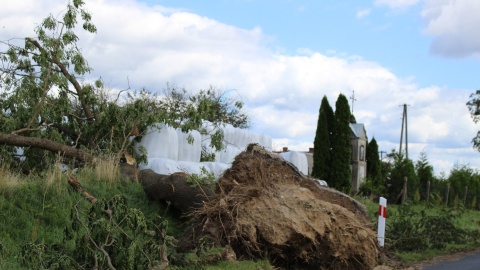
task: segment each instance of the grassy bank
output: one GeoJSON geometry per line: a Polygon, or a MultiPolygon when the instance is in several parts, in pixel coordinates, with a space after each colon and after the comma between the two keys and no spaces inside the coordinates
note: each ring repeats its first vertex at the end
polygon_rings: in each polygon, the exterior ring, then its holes
{"type": "MultiPolygon", "coordinates": [[[[0,168],[0,269],[88,269],[93,265],[97,265],[99,269],[108,269],[109,262],[118,266],[117,269],[147,269],[141,266],[162,264],[162,258],[168,257],[171,269],[191,269],[201,267],[205,269],[272,269],[267,262],[218,262],[217,258],[206,264],[202,256],[175,254],[175,241],[180,238],[187,226],[186,221],[180,218],[177,212],[170,208],[148,200],[140,184],[119,178],[115,166],[105,162],[94,169],[85,168],[75,173],[63,173],[57,169],[48,170],[44,173],[27,176],[22,176],[0,168]],[[73,176],[92,195],[98,200],[93,205],[67,183],[67,175],[73,176]],[[105,250],[109,255],[102,254],[105,250]]],[[[209,254],[213,259],[215,254],[209,254]]]]}
{"type": "MultiPolygon", "coordinates": [[[[171,269],[274,269],[267,261],[241,261],[229,262],[222,259],[222,249],[203,250],[187,254],[176,254],[175,249],[176,241],[180,238],[187,226],[185,219],[181,219],[176,211],[168,207],[148,200],[141,185],[119,177],[115,166],[108,162],[98,165],[95,169],[85,168],[75,173],[70,172],[64,173],[57,169],[46,170],[46,172],[25,177],[0,168],[0,269],[91,269],[96,263],[99,269],[108,269],[108,260],[117,265],[117,269],[147,269],[141,266],[151,266],[162,262],[162,256],[168,257],[171,269]],[[67,176],[73,176],[98,200],[94,205],[67,183],[67,176]],[[110,256],[103,256],[102,250],[107,252],[110,256]]],[[[389,203],[387,218],[386,245],[385,249],[404,261],[411,262],[428,259],[436,256],[461,250],[468,250],[480,247],[480,212],[461,208],[427,207],[423,204],[410,204],[407,209],[389,203]],[[443,229],[449,232],[461,232],[461,236],[441,234],[443,229]],[[424,228],[439,232],[433,239],[424,228]],[[399,228],[404,230],[404,239],[397,238],[399,228]],[[422,219],[429,220],[429,227],[422,223],[422,219]]],[[[362,198],[358,198],[367,208],[372,221],[375,225],[378,217],[378,203],[362,198]]]]}

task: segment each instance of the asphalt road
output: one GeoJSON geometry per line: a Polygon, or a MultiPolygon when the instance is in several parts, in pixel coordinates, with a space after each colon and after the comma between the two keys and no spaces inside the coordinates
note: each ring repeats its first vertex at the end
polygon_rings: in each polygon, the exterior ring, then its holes
{"type": "Polygon", "coordinates": [[[444,261],[433,265],[427,266],[422,268],[422,270],[453,270],[457,269],[466,270],[479,270],[480,268],[480,253],[475,254],[460,258],[460,259],[452,261],[444,261]]]}

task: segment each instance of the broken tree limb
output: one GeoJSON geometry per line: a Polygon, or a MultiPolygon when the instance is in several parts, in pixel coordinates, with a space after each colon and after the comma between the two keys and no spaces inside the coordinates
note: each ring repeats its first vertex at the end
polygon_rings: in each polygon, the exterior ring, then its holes
{"type": "Polygon", "coordinates": [[[84,197],[92,203],[95,203],[97,199],[88,192],[77,180],[70,176],[67,179],[68,183],[77,191],[81,193],[83,197],[84,197]]]}

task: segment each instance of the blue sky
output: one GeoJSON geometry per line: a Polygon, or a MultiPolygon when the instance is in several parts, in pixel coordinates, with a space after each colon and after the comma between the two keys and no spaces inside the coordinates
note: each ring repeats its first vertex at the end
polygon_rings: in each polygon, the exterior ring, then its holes
{"type": "MultiPolygon", "coordinates": [[[[128,83],[132,89],[144,88],[160,92],[169,83],[194,91],[212,86],[225,90],[235,89],[229,93],[244,102],[253,119],[252,131],[270,135],[273,139],[273,147],[277,149],[287,146],[293,150],[305,151],[313,145],[320,101],[325,94],[333,107],[340,92],[349,97],[355,89],[354,113],[358,122],[364,123],[370,140],[374,136],[381,150],[388,152],[399,145],[402,111],[401,104],[408,104],[409,153],[414,161],[423,150],[437,173],[448,173],[455,164],[466,164],[479,169],[480,154],[472,148],[471,140],[480,128],[473,123],[465,105],[470,94],[480,88],[478,72],[480,68],[480,0],[364,0],[360,1],[220,0],[205,1],[181,0],[85,0],[87,9],[91,12],[98,31],[95,35],[80,33],[80,45],[94,72],[86,80],[102,77],[112,91],[126,88],[128,83]]],[[[52,0],[46,1],[24,0],[3,2],[0,12],[0,39],[4,40],[14,37],[32,36],[34,26],[50,13],[57,14],[65,8],[66,0],[52,0]]]]}
{"type": "Polygon", "coordinates": [[[366,59],[380,63],[401,77],[414,76],[417,82],[426,85],[432,84],[452,86],[460,88],[474,88],[478,86],[478,60],[465,57],[447,57],[430,52],[432,37],[422,33],[426,22],[421,18],[422,3],[404,6],[397,9],[370,1],[357,1],[353,0],[341,1],[239,0],[214,0],[207,3],[200,1],[181,1],[149,0],[144,2],[152,6],[161,5],[177,8],[211,18],[220,22],[246,29],[260,27],[264,33],[272,39],[268,45],[273,49],[278,49],[287,54],[293,55],[303,48],[325,53],[332,51],[360,56],[366,59]]]}

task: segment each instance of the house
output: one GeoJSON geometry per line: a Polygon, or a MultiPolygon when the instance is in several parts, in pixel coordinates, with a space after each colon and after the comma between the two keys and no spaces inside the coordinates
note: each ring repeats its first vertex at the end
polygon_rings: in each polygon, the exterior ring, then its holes
{"type": "MultiPolygon", "coordinates": [[[[360,186],[365,179],[367,170],[366,154],[367,138],[365,129],[364,124],[358,123],[351,123],[350,126],[351,133],[350,134],[350,141],[352,149],[352,157],[350,166],[352,170],[352,192],[358,191],[360,186]]],[[[313,156],[314,148],[309,148],[309,152],[304,152],[307,158],[308,170],[308,175],[310,175],[313,167],[313,156]]],[[[283,147],[283,152],[289,152],[288,147],[283,147]]],[[[327,181],[328,184],[328,179],[322,179],[327,181]]]]}

